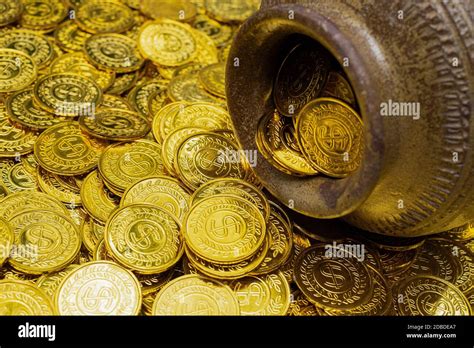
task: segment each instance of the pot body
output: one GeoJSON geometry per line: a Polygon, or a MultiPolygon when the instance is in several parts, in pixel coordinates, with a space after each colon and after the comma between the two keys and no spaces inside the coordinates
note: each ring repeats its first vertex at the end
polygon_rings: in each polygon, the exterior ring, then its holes
{"type": "Polygon", "coordinates": [[[297,1],[264,0],[259,11],[240,27],[230,52],[226,75],[228,105],[238,140],[244,150],[257,150],[255,139],[258,119],[275,108],[271,92],[275,75],[295,35],[307,36],[324,45],[342,66],[353,87],[364,124],[365,143],[362,163],[358,170],[346,178],[337,179],[320,176],[300,178],[288,175],[277,170],[259,154],[254,170],[267,189],[283,203],[301,213],[318,218],[344,217],[350,223],[362,229],[388,235],[406,237],[436,233],[461,225],[474,218],[473,132],[472,107],[474,100],[474,56],[473,1],[337,0],[297,1]],[[406,116],[385,116],[388,107],[393,115],[396,103],[401,108],[410,104],[414,109],[406,116]]]}

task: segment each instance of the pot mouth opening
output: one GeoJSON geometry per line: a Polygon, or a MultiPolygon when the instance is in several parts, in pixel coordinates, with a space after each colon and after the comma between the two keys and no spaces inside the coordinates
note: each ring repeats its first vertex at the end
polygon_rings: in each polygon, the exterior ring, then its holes
{"type": "Polygon", "coordinates": [[[285,5],[259,11],[240,30],[230,52],[230,57],[238,58],[241,64],[237,69],[230,58],[227,69],[227,81],[229,109],[240,144],[245,149],[258,149],[257,162],[253,169],[268,191],[290,208],[306,215],[319,218],[331,218],[346,215],[356,209],[368,196],[373,189],[378,178],[381,166],[381,150],[373,146],[377,139],[373,135],[381,125],[373,118],[367,100],[370,96],[365,87],[370,79],[364,71],[363,61],[347,36],[340,32],[334,24],[317,13],[297,5],[291,5],[295,17],[290,19],[285,5]],[[294,141],[289,141],[294,150],[300,150],[304,159],[317,158],[315,154],[322,151],[327,156],[333,155],[348,161],[353,154],[347,150],[354,139],[354,132],[358,132],[360,147],[360,163],[346,173],[333,173],[323,166],[327,158],[321,158],[322,167],[312,161],[309,167],[319,173],[315,175],[297,171],[302,168],[298,164],[284,162],[272,152],[278,146],[288,146],[278,135],[292,139],[289,133],[281,129],[294,128],[294,141]],[[350,120],[327,116],[329,110],[323,111],[334,106],[335,115],[342,110],[350,120]],[[317,90],[300,99],[298,93],[312,88],[317,90]],[[319,124],[311,124],[315,117],[322,117],[319,124]],[[303,140],[301,130],[311,128],[303,140]],[[309,143],[317,147],[317,151],[308,147],[309,143]],[[301,116],[307,112],[304,123],[301,116]],[[264,140],[265,134],[270,138],[264,140]],[[313,70],[319,67],[320,71],[313,70]]]}

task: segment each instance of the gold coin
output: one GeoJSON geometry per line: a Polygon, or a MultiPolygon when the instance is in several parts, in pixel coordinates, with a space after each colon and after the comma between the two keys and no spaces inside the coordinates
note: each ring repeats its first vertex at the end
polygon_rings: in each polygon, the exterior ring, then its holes
{"type": "Polygon", "coordinates": [[[236,295],[239,302],[241,315],[249,315],[282,316],[287,314],[290,304],[290,286],[282,273],[278,272],[261,276],[250,276],[233,281],[230,285],[236,295]]]}
{"type": "Polygon", "coordinates": [[[228,58],[230,51],[231,45],[229,44],[219,50],[218,55],[219,61],[224,62],[226,62],[228,58]]]}
{"type": "Polygon", "coordinates": [[[397,314],[402,315],[430,316],[439,315],[445,316],[456,315],[472,315],[472,309],[468,300],[462,292],[451,283],[437,277],[422,275],[407,278],[397,285],[394,290],[394,297],[398,299],[395,303],[397,314]]]}
{"type": "Polygon", "coordinates": [[[146,118],[133,111],[114,108],[100,108],[92,115],[82,115],[79,119],[79,124],[82,130],[96,138],[119,141],[126,141],[138,139],[143,137],[150,131],[151,127],[146,118]]]}
{"type": "Polygon", "coordinates": [[[300,290],[292,291],[292,300],[290,301],[290,305],[287,313],[289,317],[290,316],[318,316],[318,312],[315,306],[310,302],[306,298],[301,292],[300,290]]]}
{"type": "Polygon", "coordinates": [[[93,115],[95,108],[99,106],[102,100],[102,93],[101,89],[96,82],[79,74],[63,73],[57,73],[44,76],[37,80],[33,90],[35,102],[42,108],[50,112],[63,116],[93,115]]]}
{"type": "Polygon", "coordinates": [[[456,276],[452,283],[462,291],[466,291],[473,287],[474,287],[474,255],[465,245],[448,239],[436,238],[431,239],[437,243],[446,250],[446,254],[452,258],[456,265],[458,271],[456,276]]]}
{"type": "Polygon", "coordinates": [[[157,112],[165,105],[169,101],[166,88],[162,90],[158,90],[151,94],[148,100],[148,111],[151,116],[156,115],[157,112]]]}
{"type": "Polygon", "coordinates": [[[120,205],[123,207],[128,205],[140,203],[149,203],[162,208],[170,213],[174,216],[181,222],[189,209],[190,194],[186,190],[179,181],[171,177],[163,176],[159,176],[157,177],[147,178],[136,183],[127,190],[122,197],[120,205]]]}
{"type": "Polygon", "coordinates": [[[124,98],[116,95],[110,94],[104,94],[103,97],[103,101],[101,105],[102,108],[115,108],[127,110],[133,110],[133,108],[128,101],[124,98]]]}
{"type": "Polygon", "coordinates": [[[181,0],[142,0],[140,3],[140,11],[147,16],[155,19],[162,18],[166,18],[178,21],[190,22],[196,15],[196,6],[189,1],[181,0]]]}
{"type": "Polygon", "coordinates": [[[108,88],[107,92],[113,94],[121,94],[127,91],[133,87],[136,83],[138,80],[139,76],[138,71],[136,71],[131,73],[117,74],[117,75],[112,85],[108,88]]]}
{"type": "Polygon", "coordinates": [[[107,250],[106,245],[104,239],[101,239],[97,244],[93,252],[93,260],[96,261],[110,261],[114,262],[114,260],[109,254],[107,250]]]}
{"type": "Polygon", "coordinates": [[[303,108],[311,101],[319,96],[327,80],[330,64],[330,58],[323,47],[315,44],[301,43],[294,47],[286,57],[281,65],[276,77],[273,90],[275,105],[280,113],[285,116],[297,116],[303,108]]]}
{"type": "Polygon", "coordinates": [[[162,134],[163,130],[161,128],[161,119],[166,116],[167,118],[172,119],[177,112],[181,109],[182,110],[189,103],[183,102],[176,102],[170,103],[165,105],[154,115],[152,123],[152,132],[154,137],[159,144],[161,144],[166,136],[166,135],[162,134]],[[168,115],[169,112],[172,115],[168,115]]]}
{"type": "Polygon", "coordinates": [[[9,265],[8,264],[4,264],[0,269],[0,279],[9,280],[13,280],[26,281],[31,284],[32,283],[36,282],[39,276],[37,275],[27,275],[29,274],[19,272],[15,270],[9,265]]]}
{"type": "Polygon", "coordinates": [[[463,225],[452,229],[443,233],[443,236],[445,236],[448,238],[453,239],[457,241],[464,242],[474,239],[474,222],[469,222],[463,225]]]}
{"type": "Polygon", "coordinates": [[[178,66],[189,62],[194,59],[197,52],[197,43],[192,31],[192,28],[179,22],[167,19],[161,19],[145,23],[141,28],[138,41],[139,49],[143,56],[153,61],[154,63],[165,66],[178,66]]]}
{"type": "Polygon", "coordinates": [[[185,249],[188,261],[187,268],[192,269],[195,274],[202,274],[214,278],[231,280],[241,278],[248,274],[259,266],[263,260],[268,250],[268,240],[266,237],[260,249],[253,255],[249,258],[239,262],[233,263],[220,263],[210,262],[198,256],[187,248],[185,249]]]}
{"type": "Polygon", "coordinates": [[[418,251],[417,249],[413,249],[406,251],[402,252],[385,250],[379,250],[380,261],[384,272],[386,275],[400,272],[405,271],[415,262],[417,257],[418,251]]]}
{"type": "Polygon", "coordinates": [[[112,0],[89,0],[76,10],[76,23],[81,29],[93,34],[100,33],[109,33],[113,32],[118,33],[123,32],[131,28],[134,24],[134,20],[133,13],[130,8],[118,1],[112,0]]]}
{"type": "MultiPolygon", "coordinates": [[[[357,251],[357,248],[363,248],[361,254],[363,256],[366,263],[368,267],[371,267],[377,271],[383,272],[383,268],[380,256],[378,249],[374,248],[371,244],[366,244],[363,240],[356,238],[355,239],[351,238],[345,238],[337,240],[336,245],[341,244],[345,246],[353,246],[357,251]]],[[[329,242],[334,246],[335,239],[329,242]]]]}
{"type": "Polygon", "coordinates": [[[304,155],[314,168],[327,175],[335,177],[344,177],[357,170],[361,162],[363,151],[363,124],[358,114],[346,104],[336,99],[330,98],[320,98],[312,101],[303,108],[297,118],[296,125],[297,138],[304,155]]]}
{"type": "Polygon", "coordinates": [[[219,263],[235,263],[249,258],[259,250],[265,240],[266,232],[265,218],[254,204],[236,196],[225,196],[219,195],[206,198],[193,205],[186,217],[183,226],[183,231],[186,243],[190,250],[202,258],[219,263]]]}
{"type": "Polygon", "coordinates": [[[303,175],[315,175],[317,172],[303,155],[295,137],[295,131],[291,122],[288,118],[281,116],[276,110],[261,119],[258,126],[258,130],[262,138],[263,145],[268,151],[261,151],[266,158],[270,156],[269,160],[272,164],[274,160],[278,164],[277,168],[283,167],[284,168],[292,174],[303,175]]]}
{"type": "Polygon", "coordinates": [[[267,224],[267,232],[269,236],[269,248],[265,258],[259,266],[259,267],[252,272],[252,274],[266,274],[274,271],[281,267],[290,257],[293,245],[293,239],[291,227],[287,224],[283,218],[275,212],[275,209],[271,209],[270,215],[267,224]]]}
{"type": "Polygon", "coordinates": [[[22,13],[24,8],[22,2],[19,0],[0,0],[0,26],[4,26],[11,23],[15,21],[19,18],[22,13]]]}
{"type": "Polygon", "coordinates": [[[181,145],[178,150],[175,161],[175,170],[179,175],[182,180],[190,189],[195,190],[203,184],[213,179],[227,177],[232,178],[245,179],[246,171],[245,163],[240,155],[236,145],[224,136],[212,133],[200,133],[189,136],[181,145]]]}
{"type": "Polygon", "coordinates": [[[2,135],[0,138],[0,158],[6,158],[17,157],[32,152],[35,143],[37,139],[37,135],[32,131],[13,125],[8,118],[8,116],[5,105],[0,102],[0,131],[2,135]]]}
{"type": "Polygon", "coordinates": [[[106,71],[97,69],[89,63],[83,52],[74,52],[72,53],[68,53],[60,56],[53,61],[50,67],[50,71],[52,74],[57,73],[73,73],[87,78],[96,82],[99,87],[104,91],[113,85],[115,81],[115,71],[106,71]]]}
{"type": "Polygon", "coordinates": [[[156,295],[157,290],[158,291],[171,280],[174,274],[174,268],[169,270],[158,274],[147,275],[137,274],[137,277],[142,287],[143,296],[145,296],[152,293],[156,295]]]}
{"type": "Polygon", "coordinates": [[[56,272],[42,275],[36,282],[37,287],[40,289],[53,300],[55,295],[58,288],[65,276],[71,272],[79,266],[74,264],[67,267],[63,270],[56,272]]]}
{"type": "Polygon", "coordinates": [[[102,180],[99,176],[96,169],[85,178],[80,190],[81,199],[85,210],[95,219],[104,223],[105,223],[110,215],[117,207],[119,202],[118,197],[112,194],[105,186],[102,180]]]}
{"type": "Polygon", "coordinates": [[[107,69],[122,73],[134,71],[140,69],[144,63],[144,60],[138,51],[136,42],[125,35],[107,33],[105,34],[99,34],[92,36],[85,41],[84,48],[85,53],[90,62],[98,68],[107,70],[107,69]]]}
{"type": "Polygon", "coordinates": [[[171,268],[182,256],[184,249],[184,244],[180,231],[181,226],[176,217],[167,211],[157,206],[144,203],[128,205],[114,212],[107,222],[104,239],[108,249],[116,260],[126,267],[143,274],[154,274],[163,272],[171,268]]]}
{"type": "Polygon", "coordinates": [[[211,279],[196,275],[187,275],[176,278],[163,287],[156,297],[152,311],[153,315],[240,315],[239,304],[233,292],[229,287],[211,279]]]}
{"type": "Polygon", "coordinates": [[[152,316],[152,312],[153,304],[155,300],[157,293],[158,292],[153,292],[149,294],[143,296],[142,301],[142,314],[146,316],[152,316]]]}
{"type": "Polygon", "coordinates": [[[175,71],[178,68],[174,67],[162,66],[158,66],[156,67],[158,71],[160,76],[164,78],[164,79],[171,80],[173,76],[175,71]]]}
{"type": "Polygon", "coordinates": [[[65,277],[60,285],[55,297],[55,309],[58,315],[138,315],[141,307],[141,293],[140,284],[133,273],[124,269],[118,265],[107,261],[96,261],[84,264],[76,268],[65,277]],[[91,302],[91,298],[97,299],[91,302]]]}
{"type": "Polygon", "coordinates": [[[22,272],[30,274],[40,274],[44,272],[51,272],[59,270],[72,263],[79,251],[81,244],[81,237],[77,226],[67,217],[54,211],[46,210],[29,210],[31,211],[22,212],[14,216],[9,220],[14,232],[16,249],[12,254],[9,260],[10,264],[16,269],[22,272]]]}
{"type": "Polygon", "coordinates": [[[31,174],[26,170],[21,162],[17,163],[9,160],[7,161],[0,162],[0,178],[10,192],[16,192],[28,190],[35,190],[37,187],[37,181],[34,175],[31,174]]]}
{"type": "Polygon", "coordinates": [[[225,86],[225,63],[218,63],[210,65],[203,69],[199,73],[199,79],[202,84],[207,91],[219,97],[224,98],[226,97],[225,86]]]}
{"type": "Polygon", "coordinates": [[[0,51],[0,64],[2,67],[2,74],[0,77],[0,93],[17,91],[27,87],[36,79],[37,73],[37,69],[36,65],[31,57],[21,51],[3,48],[0,51]]]}
{"type": "Polygon", "coordinates": [[[96,167],[102,149],[102,145],[91,138],[88,138],[81,134],[80,128],[77,122],[64,122],[49,128],[40,135],[36,141],[34,150],[35,156],[39,164],[45,169],[53,173],[67,176],[84,174],[89,172],[96,167]]]}
{"type": "Polygon", "coordinates": [[[27,281],[11,280],[0,280],[0,315],[5,316],[49,316],[53,315],[53,305],[47,295],[35,285],[32,283],[27,281]]]}
{"type": "Polygon", "coordinates": [[[123,2],[129,7],[136,10],[140,9],[141,0],[124,0],[123,2]]]}
{"type": "Polygon", "coordinates": [[[82,209],[82,206],[76,206],[76,205],[72,203],[68,203],[67,205],[66,203],[66,208],[68,211],[69,216],[72,222],[73,221],[79,228],[81,225],[81,221],[87,218],[88,216],[86,212],[82,209]]]}
{"type": "Polygon", "coordinates": [[[146,117],[151,119],[148,106],[149,99],[154,93],[161,92],[165,91],[168,85],[168,81],[161,79],[151,79],[153,80],[146,81],[138,85],[131,90],[128,95],[128,100],[135,109],[137,111],[142,115],[146,117]]]}
{"type": "Polygon", "coordinates": [[[175,68],[174,69],[172,78],[180,75],[191,74],[198,74],[200,70],[207,66],[208,64],[192,62],[175,68]]]}
{"type": "Polygon", "coordinates": [[[203,102],[224,105],[225,101],[216,97],[211,94],[207,92],[201,84],[197,75],[191,73],[175,76],[170,82],[168,88],[168,94],[171,100],[174,101],[203,102]]]}
{"type": "MultiPolygon", "coordinates": [[[[191,104],[183,103],[173,103],[166,107],[161,110],[154,121],[154,125],[159,123],[161,137],[165,138],[175,130],[186,127],[196,127],[203,128],[210,130],[231,129],[232,126],[229,114],[226,110],[221,107],[208,103],[200,102],[191,104]]],[[[156,127],[155,125],[155,132],[157,132],[156,127]]]]}
{"type": "Polygon", "coordinates": [[[20,21],[21,26],[31,29],[48,31],[55,28],[68,14],[68,9],[66,4],[61,0],[23,0],[24,9],[20,21]]]}
{"type": "Polygon", "coordinates": [[[63,176],[49,172],[40,167],[38,167],[37,177],[38,185],[42,192],[54,197],[61,201],[61,202],[66,203],[73,205],[82,205],[82,202],[80,194],[80,190],[77,186],[73,178],[63,176]]]}
{"type": "Polygon", "coordinates": [[[33,101],[33,87],[29,87],[25,89],[14,93],[6,100],[6,106],[9,117],[15,122],[33,129],[45,129],[65,120],[64,117],[54,115],[54,114],[37,107],[33,101]]]}
{"type": "Polygon", "coordinates": [[[53,46],[46,36],[41,35],[34,31],[22,29],[14,29],[4,33],[0,39],[0,47],[3,48],[12,49],[21,51],[31,57],[39,69],[50,63],[54,56],[53,46]]]}
{"type": "Polygon", "coordinates": [[[58,45],[62,49],[68,52],[73,52],[82,50],[86,41],[91,35],[91,34],[80,29],[74,21],[65,21],[56,28],[54,33],[55,41],[58,45]]]}
{"type": "Polygon", "coordinates": [[[206,35],[212,39],[217,47],[221,47],[227,44],[231,41],[233,35],[233,31],[231,26],[226,25],[222,25],[218,22],[212,19],[205,15],[198,15],[193,23],[193,27],[206,35]]]}
{"type": "Polygon", "coordinates": [[[14,235],[12,230],[11,227],[8,222],[1,218],[0,219],[0,268],[8,258],[12,249],[14,239],[14,235]]]}
{"type": "Polygon", "coordinates": [[[199,54],[194,58],[193,63],[208,65],[218,63],[218,51],[215,45],[213,40],[208,36],[202,32],[192,28],[192,32],[195,37],[197,45],[197,51],[199,54]]]}
{"type": "Polygon", "coordinates": [[[256,142],[257,148],[260,153],[272,166],[284,173],[291,175],[304,176],[296,172],[292,171],[286,167],[282,166],[279,162],[275,161],[273,157],[269,147],[269,143],[267,139],[265,139],[265,129],[266,121],[265,123],[266,118],[262,117],[259,122],[256,135],[256,142]]]}
{"type": "MultiPolygon", "coordinates": [[[[285,210],[278,204],[272,201],[269,201],[269,203],[273,213],[278,216],[292,229],[293,225],[294,225],[292,221],[289,217],[285,210]]],[[[299,235],[295,235],[298,240],[298,244],[305,248],[311,245],[308,238],[299,235]]]]}
{"type": "Polygon", "coordinates": [[[161,157],[161,148],[155,143],[144,140],[138,140],[130,143],[115,144],[108,147],[101,156],[99,162],[99,171],[107,183],[119,190],[123,192],[130,186],[140,180],[150,176],[164,175],[164,168],[161,157]]]}
{"type": "Polygon", "coordinates": [[[238,196],[254,203],[263,215],[266,221],[268,221],[270,214],[270,207],[268,199],[265,196],[257,187],[241,179],[223,178],[212,180],[201,186],[196,190],[191,198],[191,206],[203,199],[209,197],[216,195],[228,194],[238,196]]]}
{"type": "Polygon", "coordinates": [[[0,208],[0,217],[7,221],[8,221],[15,215],[30,210],[45,209],[55,211],[61,214],[68,214],[67,210],[61,202],[55,198],[43,193],[32,191],[27,192],[21,192],[9,194],[1,201],[0,208]]]}
{"type": "Polygon", "coordinates": [[[258,10],[259,4],[260,2],[257,0],[229,0],[225,1],[219,0],[205,0],[205,7],[209,15],[217,20],[221,22],[241,22],[251,16],[254,12],[258,10]]]}
{"type": "Polygon", "coordinates": [[[330,315],[349,315],[354,316],[385,315],[390,311],[393,305],[393,300],[390,288],[382,274],[375,269],[369,266],[369,270],[370,270],[373,277],[374,287],[373,293],[370,299],[365,303],[359,306],[348,311],[331,312],[328,310],[325,311],[330,315]]]}
{"type": "Polygon", "coordinates": [[[0,182],[0,201],[6,196],[10,193],[9,192],[8,190],[3,183],[0,182]]]}
{"type": "Polygon", "coordinates": [[[20,160],[26,170],[31,174],[35,175],[37,171],[38,163],[37,163],[33,153],[30,153],[30,154],[23,156],[21,156],[20,160]]]}
{"type": "MultiPolygon", "coordinates": [[[[326,245],[315,245],[300,253],[296,261],[294,277],[297,285],[307,298],[319,307],[335,310],[344,310],[356,308],[362,304],[366,303],[373,293],[373,281],[369,269],[364,263],[359,261],[351,254],[341,257],[335,255],[337,250],[332,250],[328,255],[326,245]]],[[[339,250],[344,252],[344,248],[339,250]]]]}
{"type": "MultiPolygon", "coordinates": [[[[175,174],[174,165],[175,158],[180,144],[188,137],[192,134],[196,134],[205,131],[205,128],[188,127],[176,129],[168,135],[163,142],[162,149],[162,156],[164,165],[167,171],[172,174],[175,174]]],[[[155,123],[154,124],[154,130],[156,130],[155,123]]]]}
{"type": "Polygon", "coordinates": [[[331,97],[339,99],[353,107],[357,105],[354,94],[351,87],[349,83],[341,73],[333,71],[330,71],[328,75],[327,81],[321,94],[322,97],[331,97]]]}
{"type": "Polygon", "coordinates": [[[96,236],[93,231],[95,225],[96,225],[93,220],[87,217],[81,221],[81,225],[80,227],[83,244],[88,252],[92,252],[96,249],[99,242],[99,240],[96,236]]]}
{"type": "Polygon", "coordinates": [[[464,293],[468,300],[471,306],[472,312],[473,314],[474,312],[474,287],[469,290],[469,291],[464,293]]]}
{"type": "Polygon", "coordinates": [[[92,233],[95,239],[95,240],[99,241],[103,239],[105,235],[105,225],[97,221],[98,220],[91,219],[91,223],[92,233]]]}

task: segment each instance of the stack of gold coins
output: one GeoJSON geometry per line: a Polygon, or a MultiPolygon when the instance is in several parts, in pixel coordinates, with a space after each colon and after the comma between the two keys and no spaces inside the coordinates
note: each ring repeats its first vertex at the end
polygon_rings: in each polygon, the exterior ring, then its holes
{"type": "MultiPolygon", "coordinates": [[[[226,104],[225,73],[230,44],[241,23],[259,8],[257,0],[0,0],[0,315],[254,315],[469,315],[474,303],[474,229],[470,224],[431,238],[398,239],[370,234],[345,225],[337,228],[312,220],[308,223],[286,210],[265,190],[253,171],[257,151],[242,150],[234,135],[232,122],[226,104]]],[[[274,87],[275,111],[260,120],[257,139],[258,148],[268,161],[285,173],[302,176],[321,174],[342,178],[356,169],[362,152],[362,124],[357,113],[357,102],[346,77],[322,47],[303,42],[296,44],[282,63],[274,87]]]]}
{"type": "Polygon", "coordinates": [[[357,105],[353,91],[341,68],[334,68],[337,64],[325,48],[314,42],[300,41],[289,52],[282,62],[274,83],[273,95],[276,108],[273,112],[263,116],[259,121],[256,142],[260,152],[274,167],[287,174],[299,176],[305,176],[321,174],[336,178],[346,177],[357,169],[361,161],[363,150],[363,127],[361,119],[357,112],[357,105]]]}

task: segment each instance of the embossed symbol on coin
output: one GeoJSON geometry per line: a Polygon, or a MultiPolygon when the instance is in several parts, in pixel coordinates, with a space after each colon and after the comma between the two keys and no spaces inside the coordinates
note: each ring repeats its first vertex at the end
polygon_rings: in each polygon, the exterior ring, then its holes
{"type": "Polygon", "coordinates": [[[237,288],[235,289],[239,303],[243,306],[248,306],[254,304],[257,306],[261,306],[265,300],[269,293],[268,287],[262,282],[259,279],[258,282],[252,282],[247,288],[241,289],[237,288]]]}
{"type": "Polygon", "coordinates": [[[108,287],[102,286],[98,286],[96,280],[93,280],[88,283],[84,284],[80,289],[77,296],[83,300],[78,302],[79,307],[83,307],[83,312],[109,313],[112,311],[114,306],[119,295],[115,289],[111,285],[110,283],[108,287]]]}
{"type": "Polygon", "coordinates": [[[71,135],[60,139],[57,144],[57,148],[65,153],[66,158],[79,158],[83,156],[86,151],[87,153],[87,147],[83,144],[83,139],[75,135],[71,135]]]}
{"type": "Polygon", "coordinates": [[[129,153],[121,158],[119,164],[124,173],[131,176],[136,177],[141,177],[146,175],[152,171],[153,167],[153,159],[146,154],[134,153],[129,153]]]}
{"type": "Polygon", "coordinates": [[[61,100],[71,102],[76,102],[82,99],[83,95],[81,89],[77,86],[72,85],[68,84],[59,84],[53,88],[52,92],[55,97],[61,100]]]}
{"type": "Polygon", "coordinates": [[[0,79],[4,79],[5,80],[10,79],[18,75],[20,71],[18,64],[14,61],[8,60],[10,61],[0,61],[0,79]]]}
{"type": "Polygon", "coordinates": [[[234,214],[228,213],[230,214],[222,216],[222,212],[218,212],[209,217],[207,221],[207,228],[211,233],[214,238],[222,242],[234,242],[242,237],[245,224],[241,216],[234,214]]]}
{"type": "Polygon", "coordinates": [[[136,248],[138,252],[153,252],[154,250],[158,250],[163,247],[166,240],[165,233],[160,225],[149,222],[143,221],[139,221],[131,227],[129,234],[130,241],[129,246],[132,248],[136,248]]]}
{"type": "Polygon", "coordinates": [[[24,244],[30,244],[37,245],[41,250],[43,252],[47,253],[52,251],[60,244],[60,240],[57,233],[52,232],[47,228],[45,226],[36,224],[37,225],[31,225],[24,233],[22,240],[24,244]]]}
{"type": "Polygon", "coordinates": [[[225,165],[225,160],[219,152],[216,157],[216,151],[213,149],[203,149],[196,154],[196,163],[200,168],[209,172],[214,173],[220,176],[227,174],[230,168],[225,165]]]}
{"type": "Polygon", "coordinates": [[[347,285],[346,277],[343,275],[341,275],[342,272],[347,271],[343,266],[333,261],[329,261],[321,266],[321,274],[327,279],[324,283],[325,286],[338,290],[340,290],[345,283],[347,285]]]}
{"type": "Polygon", "coordinates": [[[321,125],[317,127],[315,141],[329,154],[335,155],[339,155],[345,152],[350,148],[351,144],[351,139],[350,132],[346,128],[344,124],[335,119],[324,119],[321,125]]]}

